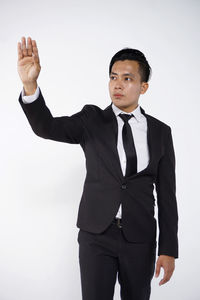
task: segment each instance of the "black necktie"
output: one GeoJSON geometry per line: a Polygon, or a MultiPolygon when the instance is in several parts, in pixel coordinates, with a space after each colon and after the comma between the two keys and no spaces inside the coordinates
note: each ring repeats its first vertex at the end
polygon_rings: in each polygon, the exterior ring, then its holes
{"type": "Polygon", "coordinates": [[[125,114],[120,113],[119,115],[122,119],[124,122],[123,128],[122,131],[122,137],[124,148],[126,155],[127,160],[126,169],[126,175],[124,176],[129,176],[133,174],[137,173],[137,157],[134,142],[131,128],[128,122],[128,121],[131,117],[135,117],[133,115],[125,114]]]}

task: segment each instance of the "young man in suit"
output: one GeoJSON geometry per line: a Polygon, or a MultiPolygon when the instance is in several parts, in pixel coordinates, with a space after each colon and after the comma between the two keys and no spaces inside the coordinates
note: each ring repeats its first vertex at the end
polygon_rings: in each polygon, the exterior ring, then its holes
{"type": "Polygon", "coordinates": [[[151,288],[151,282],[154,272],[156,277],[160,275],[161,266],[164,270],[164,276],[159,284],[161,285],[169,281],[175,268],[175,258],[178,258],[178,217],[176,197],[175,166],[175,158],[171,130],[169,126],[161,121],[145,113],[144,109],[138,104],[139,96],[147,91],[151,68],[143,53],[135,49],[125,48],[116,53],[111,60],[109,68],[109,90],[112,103],[103,110],[95,105],[85,105],[81,111],[71,116],[59,117],[53,117],[45,102],[40,89],[37,85],[37,79],[41,69],[36,42],[29,37],[27,41],[23,36],[22,41],[18,43],[18,71],[23,84],[23,89],[18,100],[34,132],[39,136],[44,138],[62,142],[80,144],[84,152],[86,159],[87,173],[78,213],[77,225],[80,229],[78,234],[81,281],[83,300],[112,300],[117,273],[120,286],[120,294],[122,300],[146,300],[150,298],[151,288]],[[157,225],[154,216],[155,199],[153,193],[154,186],[156,187],[159,229],[158,258],[155,266],[157,225]]]}

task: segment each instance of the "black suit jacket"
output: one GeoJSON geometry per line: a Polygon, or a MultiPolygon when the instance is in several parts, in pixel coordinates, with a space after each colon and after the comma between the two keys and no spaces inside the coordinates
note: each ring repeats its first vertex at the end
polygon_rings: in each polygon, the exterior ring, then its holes
{"type": "Polygon", "coordinates": [[[176,195],[175,162],[175,156],[172,138],[171,129],[168,125],[157,119],[145,113],[143,108],[140,109],[147,119],[147,134],[150,157],[148,166],[143,170],[133,175],[127,177],[123,176],[117,149],[117,136],[118,126],[116,117],[112,109],[111,104],[103,110],[95,105],[85,105],[81,111],[70,116],[53,117],[50,111],[46,105],[40,90],[39,98],[31,104],[23,104],[20,93],[19,101],[26,116],[35,134],[43,138],[63,142],[75,144],[80,144],[84,152],[86,160],[86,176],[78,212],[77,225],[80,229],[95,233],[101,233],[106,230],[117,213],[121,202],[122,206],[122,212],[123,232],[128,241],[140,243],[156,243],[157,222],[154,216],[155,201],[157,199],[159,231],[158,255],[164,254],[178,258],[178,217],[176,195]],[[153,194],[154,186],[156,189],[156,199],[153,194]]]}

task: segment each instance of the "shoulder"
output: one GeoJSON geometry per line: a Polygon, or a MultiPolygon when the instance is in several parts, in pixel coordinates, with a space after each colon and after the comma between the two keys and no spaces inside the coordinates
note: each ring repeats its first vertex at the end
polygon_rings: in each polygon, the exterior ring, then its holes
{"type": "Polygon", "coordinates": [[[88,104],[84,105],[83,109],[90,111],[96,112],[101,111],[102,111],[102,109],[96,105],[92,104],[88,104]]]}
{"type": "Polygon", "coordinates": [[[96,121],[97,120],[97,116],[102,112],[102,109],[96,105],[90,104],[85,104],[82,108],[81,112],[80,113],[79,112],[77,116],[81,117],[85,123],[92,122],[96,121]]]}
{"type": "Polygon", "coordinates": [[[96,116],[98,114],[102,113],[103,111],[99,106],[92,104],[86,104],[82,109],[85,113],[86,111],[86,113],[88,117],[91,116],[89,117],[96,116]]]}
{"type": "Polygon", "coordinates": [[[164,128],[169,130],[170,128],[169,124],[168,124],[157,118],[151,115],[146,113],[144,109],[140,106],[141,113],[154,125],[159,127],[164,128]]]}
{"type": "Polygon", "coordinates": [[[162,127],[166,129],[167,131],[167,129],[169,130],[171,128],[170,125],[163,121],[159,119],[154,117],[154,116],[147,114],[145,115],[156,125],[160,127],[162,127]]]}
{"type": "Polygon", "coordinates": [[[163,121],[151,115],[146,113],[144,109],[141,107],[140,106],[142,114],[146,117],[154,128],[156,128],[163,133],[170,134],[171,130],[171,129],[170,125],[163,121]]]}
{"type": "Polygon", "coordinates": [[[167,123],[162,120],[159,119],[153,116],[146,113],[145,114],[145,115],[148,120],[151,127],[154,131],[155,132],[157,132],[157,135],[160,136],[165,139],[168,140],[168,136],[169,138],[172,134],[171,126],[167,123]]]}

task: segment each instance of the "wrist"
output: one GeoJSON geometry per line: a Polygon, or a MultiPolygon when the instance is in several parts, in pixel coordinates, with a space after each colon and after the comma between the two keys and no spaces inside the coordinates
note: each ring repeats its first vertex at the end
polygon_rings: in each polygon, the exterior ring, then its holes
{"type": "Polygon", "coordinates": [[[25,95],[26,96],[33,95],[35,92],[37,88],[37,83],[35,80],[34,82],[24,83],[23,84],[25,95]]]}

